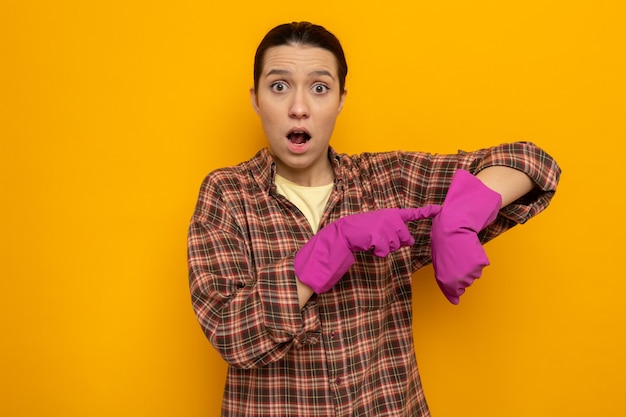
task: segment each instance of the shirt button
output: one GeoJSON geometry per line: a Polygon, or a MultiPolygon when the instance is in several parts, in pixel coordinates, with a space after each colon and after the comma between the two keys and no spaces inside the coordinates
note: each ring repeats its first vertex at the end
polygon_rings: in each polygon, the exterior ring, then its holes
{"type": "Polygon", "coordinates": [[[339,377],[338,376],[335,380],[335,384],[337,385],[341,385],[342,381],[343,380],[339,377]]]}
{"type": "Polygon", "coordinates": [[[336,335],[337,334],[333,331],[332,331],[329,336],[331,338],[329,339],[334,339],[336,335]]]}

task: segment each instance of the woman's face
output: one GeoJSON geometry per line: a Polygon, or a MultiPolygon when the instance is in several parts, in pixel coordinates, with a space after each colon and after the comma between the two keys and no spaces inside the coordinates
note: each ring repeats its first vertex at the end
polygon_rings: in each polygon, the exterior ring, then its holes
{"type": "Polygon", "coordinates": [[[307,186],[322,185],[332,182],[333,176],[332,168],[328,160],[328,147],[337,117],[342,109],[346,92],[340,91],[336,59],[330,51],[322,48],[305,45],[284,45],[270,48],[266,51],[257,91],[251,88],[251,96],[254,109],[260,117],[270,150],[276,161],[278,174],[293,182],[307,186]]]}

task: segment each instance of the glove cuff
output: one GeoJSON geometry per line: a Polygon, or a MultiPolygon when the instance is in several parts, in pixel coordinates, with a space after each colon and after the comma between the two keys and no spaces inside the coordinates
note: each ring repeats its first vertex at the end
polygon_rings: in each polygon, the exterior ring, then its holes
{"type": "MultiPolygon", "coordinates": [[[[330,245],[322,239],[318,233],[301,248],[294,256],[294,271],[297,278],[303,283],[313,289],[315,293],[320,294],[328,291],[336,284],[355,262],[354,254],[345,245],[342,239],[337,239],[334,245],[330,245]]],[[[330,225],[326,227],[337,227],[334,225],[330,225]]]]}
{"type": "Polygon", "coordinates": [[[479,179],[466,170],[459,169],[455,173],[448,192],[444,206],[453,204],[456,210],[462,210],[465,214],[465,220],[462,226],[470,228],[477,233],[486,227],[495,220],[501,207],[502,201],[501,195],[488,187],[479,179]]]}

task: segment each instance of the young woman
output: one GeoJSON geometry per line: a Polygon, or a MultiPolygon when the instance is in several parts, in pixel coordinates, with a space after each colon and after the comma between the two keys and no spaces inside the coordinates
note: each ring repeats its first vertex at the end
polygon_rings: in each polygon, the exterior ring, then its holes
{"type": "Polygon", "coordinates": [[[523,223],[546,208],[556,189],[560,171],[554,160],[541,149],[528,142],[510,143],[466,153],[443,155],[402,151],[353,155],[339,154],[329,145],[335,122],[345,103],[347,66],[342,48],[336,37],[322,27],[302,21],[278,26],[267,34],[257,49],[251,98],[269,144],[248,161],[210,173],[203,182],[190,227],[188,243],[189,277],[193,306],[203,331],[229,365],[222,407],[222,416],[430,416],[423,392],[414,353],[411,319],[411,275],[433,261],[436,279],[444,295],[454,304],[489,262],[481,245],[518,223],[523,223]]]}

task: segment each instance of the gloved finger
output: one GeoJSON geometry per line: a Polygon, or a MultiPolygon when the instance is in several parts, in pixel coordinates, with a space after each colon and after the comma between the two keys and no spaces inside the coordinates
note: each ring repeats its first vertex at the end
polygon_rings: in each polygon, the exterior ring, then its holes
{"type": "Polygon", "coordinates": [[[398,235],[395,231],[388,229],[381,229],[374,237],[373,235],[372,244],[370,250],[375,256],[380,257],[386,257],[390,253],[398,249],[400,246],[398,235]]]}
{"type": "Polygon", "coordinates": [[[400,209],[400,215],[403,221],[406,222],[415,220],[419,220],[427,218],[431,218],[438,214],[441,210],[441,205],[430,204],[423,207],[415,208],[408,208],[400,209]]]}
{"type": "Polygon", "coordinates": [[[382,241],[380,244],[376,245],[371,248],[371,253],[378,257],[382,258],[386,257],[390,253],[398,249],[400,243],[392,241],[384,243],[382,241]]]}
{"type": "Polygon", "coordinates": [[[375,244],[370,249],[373,254],[379,257],[385,257],[390,253],[394,252],[402,247],[414,245],[415,241],[413,237],[406,226],[403,224],[395,231],[397,232],[384,233],[376,240],[375,244]]]}
{"type": "Polygon", "coordinates": [[[460,301],[460,297],[459,296],[455,296],[444,293],[444,295],[448,300],[451,303],[455,305],[458,305],[460,301]]]}
{"type": "Polygon", "coordinates": [[[414,238],[409,231],[407,227],[403,224],[401,228],[398,229],[398,237],[400,245],[401,246],[412,246],[416,243],[414,238]]]}

